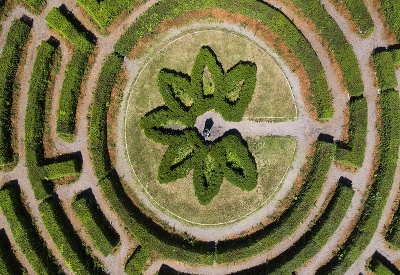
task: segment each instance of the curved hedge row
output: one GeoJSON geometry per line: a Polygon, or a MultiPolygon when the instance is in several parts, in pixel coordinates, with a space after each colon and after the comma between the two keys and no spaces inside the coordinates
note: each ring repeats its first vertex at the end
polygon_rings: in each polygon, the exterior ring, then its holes
{"type": "Polygon", "coordinates": [[[15,20],[11,26],[6,39],[0,59],[0,167],[5,165],[13,161],[13,152],[11,144],[11,110],[13,99],[13,91],[15,90],[14,83],[22,51],[27,41],[31,28],[23,22],[19,20],[15,20]]]}
{"type": "MultiPolygon", "coordinates": [[[[134,45],[143,37],[150,33],[164,21],[195,10],[210,8],[221,8],[231,12],[241,14],[245,16],[259,21],[281,37],[283,41],[294,53],[304,66],[311,84],[310,91],[315,103],[318,119],[325,120],[332,118],[333,114],[332,96],[328,87],[324,71],[320,62],[308,41],[286,16],[277,10],[262,1],[244,0],[237,2],[233,2],[229,0],[189,0],[184,2],[177,0],[163,0],[150,8],[135,21],[121,37],[114,47],[115,51],[124,56],[128,56],[134,45]]],[[[360,77],[354,74],[355,78],[352,81],[356,82],[360,77]]],[[[348,90],[357,90],[358,95],[360,87],[348,90]]],[[[353,67],[350,71],[354,72],[353,67]]]]}
{"type": "Polygon", "coordinates": [[[34,221],[30,215],[23,201],[23,195],[19,187],[16,183],[11,183],[0,190],[0,206],[10,228],[16,243],[22,251],[35,272],[42,274],[58,274],[61,270],[55,259],[47,248],[45,242],[40,235],[35,225],[34,221]]]}
{"type": "Polygon", "coordinates": [[[333,196],[322,215],[308,231],[296,242],[288,249],[278,256],[265,264],[251,268],[247,271],[239,272],[240,274],[244,273],[255,274],[295,274],[295,271],[317,254],[324,246],[337,229],[340,221],[344,218],[353,198],[354,192],[353,190],[339,183],[333,196]]]}
{"type": "Polygon", "coordinates": [[[386,19],[387,22],[395,34],[397,38],[398,41],[400,41],[400,2],[396,0],[380,0],[381,6],[383,9],[386,19]]]}
{"type": "MultiPolygon", "coordinates": [[[[112,88],[121,67],[123,59],[119,54],[113,52],[106,60],[100,73],[99,80],[94,95],[93,103],[90,115],[89,132],[89,148],[95,173],[99,180],[99,184],[106,199],[113,210],[119,217],[132,237],[136,239],[147,252],[139,255],[150,255],[150,251],[157,251],[159,255],[194,263],[212,264],[213,258],[214,247],[207,243],[196,242],[194,243],[184,240],[176,234],[168,232],[142,213],[132,201],[125,190],[117,174],[111,164],[107,146],[107,124],[105,119],[107,115],[112,88]]],[[[134,257],[131,264],[137,261],[143,263],[143,256],[138,258],[134,257]]]]}
{"type": "Polygon", "coordinates": [[[335,144],[320,141],[316,141],[316,152],[311,163],[311,169],[304,181],[301,189],[292,203],[286,211],[280,215],[278,219],[259,231],[247,236],[243,236],[234,240],[218,241],[216,260],[219,263],[237,262],[248,258],[254,255],[271,248],[294,232],[299,225],[308,215],[320,193],[325,182],[327,173],[331,165],[335,150],[335,144]]]}
{"type": "Polygon", "coordinates": [[[0,272],[1,274],[18,275],[26,274],[26,271],[16,257],[13,250],[12,249],[10,242],[6,234],[4,229],[0,229],[0,248],[1,246],[0,255],[0,272]]]}
{"type": "Polygon", "coordinates": [[[359,68],[357,59],[350,44],[337,24],[330,16],[319,1],[309,0],[291,0],[305,15],[308,18],[312,20],[320,32],[321,37],[328,42],[331,49],[331,54],[334,55],[342,71],[342,75],[350,96],[361,96],[364,91],[364,85],[361,77],[361,73],[359,68]]]}
{"type": "Polygon", "coordinates": [[[398,160],[398,152],[400,145],[400,100],[399,93],[394,90],[383,91],[379,96],[379,100],[381,109],[381,124],[379,128],[380,141],[379,150],[379,160],[373,183],[369,191],[369,195],[364,205],[364,209],[356,226],[342,248],[331,261],[323,267],[318,270],[318,274],[324,274],[329,273],[334,274],[343,273],[356,261],[370,241],[377,228],[379,222],[385,205],[390,192],[393,181],[398,160]]]}

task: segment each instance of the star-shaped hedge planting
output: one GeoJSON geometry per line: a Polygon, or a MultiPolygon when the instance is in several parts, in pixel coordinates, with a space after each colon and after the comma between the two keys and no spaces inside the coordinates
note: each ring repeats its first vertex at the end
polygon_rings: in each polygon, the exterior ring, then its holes
{"type": "Polygon", "coordinates": [[[161,106],[146,114],[141,120],[140,125],[148,138],[156,142],[169,146],[162,159],[159,167],[158,176],[159,183],[168,183],[187,176],[194,169],[193,180],[196,195],[201,204],[207,204],[217,195],[224,178],[244,190],[253,190],[257,183],[257,171],[255,162],[244,140],[240,137],[240,133],[233,129],[223,135],[213,142],[207,141],[200,135],[198,130],[194,127],[197,117],[210,110],[215,110],[227,121],[241,121],[254,92],[257,68],[255,64],[250,62],[239,62],[225,73],[210,47],[202,47],[197,56],[190,76],[167,69],[161,70],[158,76],[158,84],[159,90],[165,102],[165,106],[161,106]],[[181,127],[170,127],[177,124],[181,127]],[[184,130],[173,130],[177,128],[184,130]]]}

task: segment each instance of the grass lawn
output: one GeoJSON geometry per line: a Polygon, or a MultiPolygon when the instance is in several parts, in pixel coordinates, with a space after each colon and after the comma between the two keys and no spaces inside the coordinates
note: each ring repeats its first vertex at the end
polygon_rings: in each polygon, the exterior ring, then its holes
{"type": "MultiPolygon", "coordinates": [[[[297,116],[296,111],[295,104],[290,87],[285,76],[273,58],[253,42],[246,38],[221,30],[204,30],[188,34],[175,40],[158,52],[151,49],[153,57],[147,65],[142,71],[135,84],[132,91],[146,97],[152,103],[161,105],[163,102],[156,83],[158,72],[163,68],[172,69],[190,75],[196,57],[201,47],[207,45],[212,48],[223,67],[225,72],[240,61],[250,61],[256,63],[257,67],[257,81],[253,97],[244,116],[253,119],[269,117],[277,117],[281,118],[292,119],[297,116]]],[[[144,113],[150,111],[149,106],[147,101],[143,101],[137,110],[144,113]]]]}

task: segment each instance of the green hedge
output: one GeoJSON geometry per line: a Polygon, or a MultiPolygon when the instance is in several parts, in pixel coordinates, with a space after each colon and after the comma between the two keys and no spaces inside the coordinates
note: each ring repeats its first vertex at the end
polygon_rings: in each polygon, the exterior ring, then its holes
{"type": "Polygon", "coordinates": [[[195,263],[213,264],[213,253],[214,249],[207,244],[199,243],[194,243],[183,240],[178,236],[165,231],[164,229],[142,213],[132,201],[124,189],[117,175],[111,165],[110,158],[107,147],[107,126],[105,118],[107,114],[111,92],[122,63],[122,57],[115,53],[108,57],[103,66],[95,92],[94,99],[90,115],[89,132],[89,148],[95,173],[99,180],[98,184],[101,188],[104,195],[111,207],[125,225],[130,235],[139,241],[141,246],[148,251],[156,251],[164,257],[170,257],[184,261],[195,263]]]}
{"type": "Polygon", "coordinates": [[[387,22],[396,35],[398,41],[400,41],[400,2],[396,0],[380,0],[381,6],[384,12],[386,19],[387,22]]]}
{"type": "Polygon", "coordinates": [[[125,267],[125,271],[127,275],[132,275],[141,274],[145,266],[146,262],[149,258],[152,252],[151,250],[138,246],[140,247],[137,247],[132,255],[129,259],[125,267]]]}
{"type": "Polygon", "coordinates": [[[266,251],[287,237],[295,231],[299,225],[309,214],[322,189],[325,182],[327,173],[331,165],[335,150],[335,145],[327,142],[317,141],[316,146],[316,153],[312,160],[311,169],[304,181],[301,189],[289,207],[278,219],[259,231],[247,236],[244,236],[234,240],[219,241],[217,249],[216,260],[219,263],[223,263],[236,262],[244,260],[263,251],[266,251]]]}
{"type": "Polygon", "coordinates": [[[54,7],[47,15],[45,19],[49,26],[53,28],[58,31],[61,35],[77,47],[80,51],[84,53],[88,53],[92,51],[94,46],[92,41],[88,38],[88,34],[86,30],[82,30],[78,29],[71,21],[68,17],[73,17],[73,15],[70,11],[66,11],[67,15],[61,12],[59,8],[54,7]]]}
{"type": "Polygon", "coordinates": [[[111,169],[110,159],[108,154],[107,139],[107,113],[113,87],[117,77],[120,71],[123,60],[123,58],[117,54],[113,53],[107,57],[103,65],[103,69],[101,70],[94,95],[89,122],[89,148],[91,152],[92,161],[96,175],[101,180],[111,169]]]}
{"type": "MultiPolygon", "coordinates": [[[[325,73],[319,60],[308,41],[289,19],[279,11],[265,3],[260,1],[246,0],[233,3],[229,0],[189,0],[184,2],[177,0],[163,0],[150,8],[133,23],[114,46],[115,51],[124,56],[128,56],[134,45],[143,37],[149,34],[164,21],[195,10],[209,8],[221,8],[231,12],[240,14],[259,21],[281,37],[283,41],[294,53],[303,65],[310,80],[311,88],[311,94],[315,101],[315,106],[317,111],[318,119],[325,120],[332,118],[333,114],[332,96],[327,84],[325,73]]],[[[361,79],[358,70],[353,67],[357,62],[354,56],[349,54],[350,58],[351,68],[346,67],[344,74],[347,79],[351,79],[355,84],[349,88],[352,94],[361,94],[363,89],[361,79]]],[[[348,45],[346,40],[344,45],[348,45]]]]}
{"type": "Polygon", "coordinates": [[[394,67],[395,69],[393,54],[389,51],[378,52],[373,54],[373,59],[375,67],[377,80],[378,80],[378,86],[380,90],[384,90],[393,89],[398,86],[398,82],[396,77],[394,67]]]}
{"type": "Polygon", "coordinates": [[[23,202],[21,190],[17,184],[9,184],[0,190],[0,206],[11,230],[15,241],[31,265],[35,272],[42,274],[56,274],[61,271],[49,250],[48,250],[44,241],[39,234],[36,228],[33,220],[23,202]]]}
{"type": "Polygon", "coordinates": [[[278,274],[295,274],[295,271],[317,254],[320,251],[337,229],[340,221],[344,218],[353,198],[354,192],[352,189],[339,184],[333,196],[323,214],[309,230],[296,242],[292,246],[277,257],[271,260],[266,264],[252,268],[249,271],[254,274],[267,274],[271,273],[278,274]]]}
{"type": "Polygon", "coordinates": [[[76,0],[85,10],[96,22],[101,28],[107,28],[116,17],[123,11],[128,8],[130,8],[141,2],[137,0],[121,0],[117,1],[109,0],[104,0],[100,1],[94,0],[76,0]]]}
{"type": "Polygon", "coordinates": [[[98,261],[90,256],[90,252],[85,247],[77,234],[74,230],[68,218],[65,214],[58,198],[51,197],[48,198],[39,205],[39,210],[45,225],[52,239],[56,245],[59,251],[66,263],[74,273],[81,274],[103,274],[103,268],[98,261]]]}
{"type": "Polygon", "coordinates": [[[365,154],[366,144],[367,127],[368,119],[368,111],[367,102],[365,98],[361,97],[362,98],[351,98],[349,102],[350,115],[349,136],[349,140],[347,144],[342,144],[337,148],[336,153],[335,160],[345,163],[352,166],[356,168],[360,168],[362,166],[365,154]]]}
{"type": "Polygon", "coordinates": [[[380,142],[379,149],[379,160],[373,183],[369,191],[369,195],[364,205],[364,209],[360,218],[350,236],[336,256],[326,265],[318,271],[319,275],[328,273],[341,274],[345,272],[359,257],[370,242],[375,231],[382,216],[383,210],[391,189],[398,160],[398,152],[400,144],[400,98],[398,92],[394,90],[383,91],[379,96],[379,100],[381,109],[381,125],[379,129],[380,142]]]}
{"type": "Polygon", "coordinates": [[[24,0],[25,3],[30,7],[37,12],[41,10],[46,4],[46,0],[24,0]]]}
{"type": "Polygon", "coordinates": [[[82,167],[81,166],[81,161],[75,158],[73,159],[65,161],[57,162],[56,162],[43,166],[43,171],[44,169],[43,175],[44,179],[48,180],[52,180],[61,178],[69,176],[78,175],[81,171],[82,167]]]}
{"type": "Polygon", "coordinates": [[[37,48],[37,53],[35,62],[33,67],[28,94],[28,100],[25,121],[25,141],[26,163],[28,170],[28,176],[36,197],[39,201],[48,197],[52,192],[53,185],[48,182],[43,180],[43,172],[41,167],[44,163],[44,155],[43,140],[45,115],[44,110],[46,97],[46,93],[49,83],[50,73],[52,69],[54,55],[56,50],[55,46],[44,40],[37,48]]]}
{"type": "Polygon", "coordinates": [[[12,24],[8,33],[7,36],[0,59],[0,167],[13,161],[13,151],[11,145],[11,110],[13,99],[14,83],[22,51],[27,41],[31,28],[26,24],[16,19],[12,24]]]}
{"type": "Polygon", "coordinates": [[[394,215],[393,219],[386,234],[385,239],[397,249],[400,250],[400,208],[398,205],[398,208],[394,215]]]}
{"type": "Polygon", "coordinates": [[[349,11],[351,19],[355,22],[358,28],[358,34],[363,37],[367,37],[373,32],[374,28],[374,23],[363,0],[336,0],[343,3],[349,11]]]}
{"type": "Polygon", "coordinates": [[[398,270],[396,266],[388,261],[387,259],[380,254],[376,252],[375,252],[368,264],[368,269],[372,271],[374,273],[372,274],[383,275],[393,275],[400,274],[400,270],[398,270]]]}
{"type": "Polygon", "coordinates": [[[323,39],[329,43],[329,47],[332,49],[331,52],[335,57],[341,69],[345,84],[348,90],[350,96],[362,96],[364,89],[364,87],[359,68],[358,62],[351,46],[341,30],[334,20],[327,12],[319,1],[311,0],[291,0],[304,13],[306,17],[312,20],[315,25],[319,30],[319,32],[323,39]]]}
{"type": "Polygon", "coordinates": [[[99,207],[91,191],[85,191],[77,196],[76,200],[72,203],[72,207],[80,220],[83,224],[87,232],[91,237],[93,241],[96,248],[105,256],[109,255],[113,250],[115,246],[119,243],[119,236],[109,222],[99,207]]]}
{"type": "Polygon", "coordinates": [[[86,54],[76,49],[73,54],[70,61],[66,67],[65,76],[62,88],[60,92],[60,98],[58,110],[57,115],[57,132],[60,137],[61,138],[66,141],[71,141],[75,131],[76,117],[76,113],[79,95],[80,95],[82,80],[85,74],[86,68],[88,62],[88,58],[86,54]]]}
{"type": "Polygon", "coordinates": [[[12,249],[11,245],[7,236],[4,229],[1,229],[0,232],[0,271],[1,274],[11,274],[9,275],[18,274],[26,274],[26,270],[23,268],[21,264],[17,259],[12,249]]]}

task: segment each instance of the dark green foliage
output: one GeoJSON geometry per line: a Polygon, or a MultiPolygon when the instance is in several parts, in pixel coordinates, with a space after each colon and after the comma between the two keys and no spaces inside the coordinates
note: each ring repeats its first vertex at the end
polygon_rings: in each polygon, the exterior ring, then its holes
{"type": "Polygon", "coordinates": [[[394,65],[394,61],[392,53],[389,51],[381,51],[383,52],[373,53],[373,59],[374,63],[378,82],[378,86],[380,90],[384,90],[396,88],[398,86],[398,82],[395,74],[394,65]]]}
{"type": "Polygon", "coordinates": [[[92,153],[92,161],[95,168],[96,176],[101,180],[111,169],[111,165],[107,145],[107,113],[113,87],[117,77],[120,71],[123,60],[123,58],[114,52],[113,54],[109,55],[104,63],[103,68],[100,73],[96,89],[94,92],[94,96],[89,125],[89,148],[92,153]]]}
{"type": "Polygon", "coordinates": [[[160,183],[168,183],[187,176],[192,169],[194,169],[193,178],[195,193],[201,204],[207,204],[217,195],[224,178],[244,190],[253,190],[257,183],[257,172],[255,163],[247,147],[236,134],[230,134],[221,138],[214,143],[208,143],[200,137],[197,129],[193,128],[197,117],[205,112],[213,109],[220,113],[225,120],[240,121],[252,98],[254,91],[257,71],[255,63],[245,62],[240,62],[233,67],[225,74],[212,49],[208,47],[202,47],[197,56],[192,71],[192,77],[165,69],[158,74],[158,86],[166,106],[160,106],[149,113],[141,119],[140,126],[144,131],[147,137],[155,141],[169,146],[159,166],[158,179],[160,183]],[[164,127],[174,123],[189,126],[183,132],[164,127]]]}
{"type": "Polygon", "coordinates": [[[376,230],[389,194],[393,181],[398,159],[398,152],[400,144],[400,100],[398,92],[394,90],[383,91],[379,96],[381,110],[381,125],[379,129],[380,138],[378,167],[375,173],[373,183],[369,191],[369,195],[364,205],[364,209],[356,226],[338,254],[338,256],[334,257],[330,262],[319,270],[319,274],[326,274],[327,272],[336,274],[344,273],[355,261],[361,254],[369,243],[376,230]]]}
{"type": "Polygon", "coordinates": [[[398,270],[396,266],[388,261],[386,258],[377,252],[376,251],[370,260],[368,267],[374,274],[381,275],[396,275],[400,274],[400,270],[398,270]]]}
{"type": "Polygon", "coordinates": [[[386,20],[389,25],[395,34],[397,38],[398,41],[400,41],[400,2],[396,0],[380,0],[380,3],[383,10],[385,14],[386,20]]]}
{"type": "Polygon", "coordinates": [[[50,73],[52,68],[54,55],[56,49],[53,45],[46,41],[43,41],[37,49],[37,53],[32,75],[30,81],[30,85],[28,93],[28,101],[25,120],[25,140],[26,162],[28,170],[29,179],[37,199],[42,200],[49,196],[52,192],[52,186],[47,181],[43,181],[43,173],[41,167],[44,163],[43,133],[44,129],[44,109],[46,97],[46,93],[49,82],[50,73]]]}
{"type": "Polygon", "coordinates": [[[400,250],[400,207],[398,207],[398,208],[394,215],[391,225],[390,225],[386,235],[385,238],[389,243],[396,247],[396,249],[400,250]]]}
{"type": "Polygon", "coordinates": [[[37,12],[41,10],[46,4],[46,0],[24,0],[25,3],[29,5],[29,7],[30,7],[37,12]]]}
{"type": "Polygon", "coordinates": [[[13,98],[14,83],[22,51],[27,41],[30,31],[30,27],[19,20],[15,20],[11,26],[6,39],[0,59],[0,167],[13,161],[13,151],[11,145],[11,110],[13,98]]]}
{"type": "Polygon", "coordinates": [[[125,271],[127,275],[132,275],[141,274],[145,266],[146,262],[149,258],[151,254],[152,251],[143,247],[139,246],[135,250],[132,255],[129,259],[125,267],[125,271]]]}
{"type": "Polygon", "coordinates": [[[61,35],[77,47],[80,51],[84,53],[88,53],[92,51],[94,45],[92,41],[88,38],[88,34],[86,30],[82,30],[78,29],[71,21],[68,17],[73,17],[73,15],[70,11],[66,11],[67,16],[61,12],[59,8],[54,7],[48,14],[45,19],[49,26],[53,28],[58,31],[61,35]]]}
{"type": "Polygon", "coordinates": [[[75,50],[69,63],[66,68],[65,76],[60,94],[60,98],[58,111],[57,116],[57,132],[59,136],[63,139],[70,142],[75,131],[76,113],[77,106],[78,100],[80,93],[82,80],[85,74],[85,70],[87,65],[88,59],[86,54],[78,50],[75,50]]]}
{"type": "Polygon", "coordinates": [[[78,195],[76,199],[72,204],[72,207],[80,220],[83,224],[86,230],[91,237],[96,247],[102,254],[106,256],[110,254],[119,241],[119,237],[99,207],[91,191],[87,190],[78,195]]]}
{"type": "Polygon", "coordinates": [[[102,1],[94,0],[76,0],[96,22],[101,28],[107,28],[116,17],[123,11],[128,8],[130,8],[136,4],[142,1],[134,0],[120,0],[116,1],[108,0],[100,0],[102,1]]]}
{"type": "Polygon", "coordinates": [[[348,90],[350,96],[358,96],[363,95],[364,87],[360,71],[358,66],[358,62],[352,48],[339,27],[326,11],[319,1],[309,0],[291,0],[298,8],[302,10],[307,18],[311,19],[320,32],[321,37],[329,43],[329,47],[333,50],[331,52],[335,57],[341,69],[345,84],[348,90]]]}
{"type": "Polygon", "coordinates": [[[130,235],[139,241],[146,251],[157,251],[160,255],[164,255],[172,258],[194,263],[212,264],[214,248],[204,243],[189,243],[178,236],[167,232],[142,213],[132,201],[125,191],[116,173],[111,166],[110,159],[107,148],[107,126],[105,119],[108,109],[108,104],[112,88],[122,63],[122,57],[114,53],[106,61],[102,69],[97,87],[94,94],[95,99],[92,107],[89,132],[90,151],[92,156],[94,170],[104,195],[111,207],[125,225],[130,235]]]}
{"type": "Polygon", "coordinates": [[[349,12],[352,20],[355,22],[358,28],[358,34],[361,36],[366,37],[370,35],[373,31],[374,27],[374,25],[373,21],[363,0],[338,0],[341,1],[345,5],[349,12]]]}
{"type": "Polygon", "coordinates": [[[72,226],[68,218],[65,214],[58,198],[51,197],[48,198],[39,205],[39,209],[44,223],[52,239],[56,245],[59,251],[66,263],[75,274],[104,274],[101,264],[90,256],[89,251],[86,250],[72,226]]]}
{"type": "MultiPolygon", "coordinates": [[[[307,40],[288,18],[287,18],[279,11],[260,1],[244,0],[234,3],[228,0],[216,1],[218,0],[189,0],[184,2],[177,0],[165,0],[158,3],[150,8],[133,23],[116,44],[114,49],[122,55],[127,56],[135,44],[143,37],[147,35],[159,25],[163,21],[194,10],[208,8],[222,8],[232,12],[241,14],[248,17],[259,21],[281,37],[283,41],[294,53],[304,66],[310,80],[311,88],[311,94],[314,99],[318,117],[321,120],[326,120],[331,118],[333,114],[332,98],[327,83],[324,71],[318,58],[307,40]]],[[[359,73],[350,73],[356,71],[354,64],[357,64],[355,58],[349,61],[351,64],[351,72],[344,71],[350,75],[345,79],[352,79],[359,87],[348,87],[352,94],[362,94],[362,82],[359,73]]],[[[346,40],[344,45],[348,45],[346,40]]]]}
{"type": "Polygon", "coordinates": [[[0,271],[1,274],[13,274],[17,275],[21,274],[26,273],[26,271],[19,262],[15,256],[8,238],[6,234],[4,229],[1,229],[0,232],[0,271]]]}
{"type": "MultiPolygon", "coordinates": [[[[0,192],[0,206],[11,230],[14,239],[34,270],[38,273],[43,274],[56,274],[61,272],[55,260],[47,248],[45,242],[40,236],[36,228],[33,220],[24,204],[21,191],[19,187],[16,183],[12,183],[5,186],[0,192]]],[[[1,247],[2,251],[5,248],[1,247]]]]}
{"type": "Polygon", "coordinates": [[[322,215],[310,229],[296,242],[292,246],[277,257],[271,260],[266,264],[259,266],[240,272],[240,274],[292,274],[305,263],[320,251],[337,229],[341,220],[344,218],[353,198],[354,192],[352,189],[339,184],[334,195],[322,215]]]}
{"type": "Polygon", "coordinates": [[[78,175],[81,171],[82,167],[81,166],[81,161],[75,158],[73,159],[65,161],[57,162],[56,162],[43,166],[43,175],[44,179],[48,180],[52,180],[61,178],[69,176],[78,175]]]}
{"type": "Polygon", "coordinates": [[[331,165],[335,150],[335,145],[327,142],[317,141],[316,145],[317,151],[311,163],[311,169],[304,181],[301,189],[287,210],[275,221],[261,230],[250,235],[241,237],[235,240],[219,241],[217,249],[216,260],[219,263],[235,262],[246,259],[254,255],[271,248],[286,237],[293,233],[299,225],[308,215],[320,193],[325,182],[327,173],[331,165]]]}
{"type": "Polygon", "coordinates": [[[362,97],[363,98],[351,98],[349,102],[350,115],[349,136],[349,140],[347,144],[342,144],[337,148],[336,153],[335,160],[345,163],[352,166],[356,168],[360,168],[363,162],[365,153],[366,143],[368,112],[367,103],[366,99],[362,97]]]}

